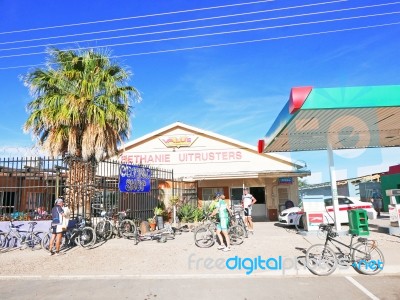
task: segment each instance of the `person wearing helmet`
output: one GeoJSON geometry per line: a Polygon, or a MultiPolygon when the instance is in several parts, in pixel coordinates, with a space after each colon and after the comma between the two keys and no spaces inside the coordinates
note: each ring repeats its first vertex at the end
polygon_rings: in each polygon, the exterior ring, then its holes
{"type": "Polygon", "coordinates": [[[219,222],[217,226],[217,230],[216,234],[217,234],[220,245],[218,246],[218,250],[228,251],[232,250],[230,248],[230,239],[228,234],[229,216],[232,213],[227,204],[225,200],[225,196],[223,194],[219,196],[219,200],[215,209],[212,214],[212,216],[216,214],[217,212],[219,215],[219,222]],[[224,236],[226,244],[225,246],[224,243],[223,236],[224,236]]]}
{"type": "Polygon", "coordinates": [[[62,236],[63,229],[62,228],[63,224],[64,212],[62,208],[63,206],[63,199],[59,198],[55,200],[55,205],[52,210],[52,221],[51,226],[52,230],[52,234],[49,245],[49,251],[51,255],[55,255],[54,254],[58,255],[59,254],[62,236]],[[56,252],[53,252],[53,249],[54,243],[55,241],[56,252]]]}

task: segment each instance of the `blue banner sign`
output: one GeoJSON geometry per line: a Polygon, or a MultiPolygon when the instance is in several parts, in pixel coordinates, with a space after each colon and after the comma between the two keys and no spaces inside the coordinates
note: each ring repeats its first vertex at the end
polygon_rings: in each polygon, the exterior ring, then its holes
{"type": "Polygon", "coordinates": [[[130,192],[135,193],[146,192],[150,192],[151,186],[150,182],[151,176],[151,170],[148,168],[131,165],[125,164],[121,164],[119,171],[119,188],[121,192],[130,192]]]}
{"type": "Polygon", "coordinates": [[[280,177],[279,180],[279,184],[292,184],[293,182],[293,181],[292,177],[280,177]]]}

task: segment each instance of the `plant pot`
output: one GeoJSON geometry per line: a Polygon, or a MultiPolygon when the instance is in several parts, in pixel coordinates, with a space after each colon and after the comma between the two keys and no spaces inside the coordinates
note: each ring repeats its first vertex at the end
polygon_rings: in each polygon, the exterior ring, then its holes
{"type": "Polygon", "coordinates": [[[159,230],[164,228],[164,223],[163,216],[161,215],[157,215],[156,218],[156,223],[159,230]]]}
{"type": "Polygon", "coordinates": [[[151,223],[149,224],[150,226],[150,230],[153,231],[154,231],[156,227],[156,223],[151,223]]]}

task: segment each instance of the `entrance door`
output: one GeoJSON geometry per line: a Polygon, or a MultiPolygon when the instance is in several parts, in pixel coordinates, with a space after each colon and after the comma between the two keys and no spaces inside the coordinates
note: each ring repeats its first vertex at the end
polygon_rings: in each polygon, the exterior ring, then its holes
{"type": "MultiPolygon", "coordinates": [[[[254,197],[257,201],[254,206],[252,212],[252,216],[259,217],[266,217],[266,209],[265,192],[265,188],[263,187],[250,187],[249,193],[250,192],[254,197]]],[[[241,187],[239,188],[231,188],[230,192],[231,198],[231,205],[234,205],[241,204],[243,192],[243,188],[241,187]]]]}
{"type": "Polygon", "coordinates": [[[243,188],[231,188],[230,193],[231,206],[235,205],[239,205],[241,204],[243,192],[243,188]]]}

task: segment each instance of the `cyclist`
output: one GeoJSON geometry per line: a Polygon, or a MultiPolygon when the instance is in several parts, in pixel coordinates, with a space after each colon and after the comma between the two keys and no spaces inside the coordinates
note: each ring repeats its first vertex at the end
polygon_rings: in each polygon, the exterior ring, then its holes
{"type": "Polygon", "coordinates": [[[216,195],[218,200],[217,206],[211,215],[212,216],[216,214],[217,212],[219,215],[219,222],[217,226],[217,230],[216,234],[217,234],[220,245],[218,246],[218,250],[228,251],[232,250],[230,248],[230,241],[228,233],[229,215],[232,214],[232,213],[227,204],[225,200],[225,196],[222,194],[218,194],[216,195]],[[225,239],[226,245],[224,245],[223,238],[224,235],[225,239]]]}
{"type": "Polygon", "coordinates": [[[50,240],[49,247],[50,256],[51,255],[55,255],[53,254],[59,255],[63,229],[62,230],[63,224],[64,212],[62,208],[63,206],[63,200],[60,198],[55,200],[55,205],[52,210],[52,219],[53,219],[51,224],[52,230],[52,236],[50,240]],[[54,242],[55,241],[56,247],[56,251],[54,254],[53,249],[54,242]]]}
{"type": "Polygon", "coordinates": [[[242,198],[242,202],[244,209],[245,223],[248,227],[249,232],[253,233],[253,224],[251,215],[252,213],[252,206],[256,201],[256,200],[251,193],[250,195],[248,188],[247,187],[243,189],[244,194],[242,198]]]}

